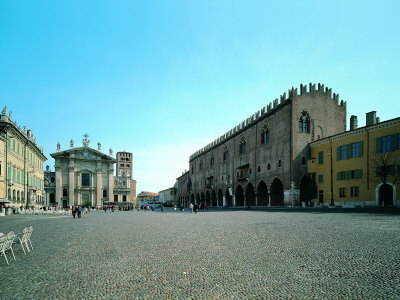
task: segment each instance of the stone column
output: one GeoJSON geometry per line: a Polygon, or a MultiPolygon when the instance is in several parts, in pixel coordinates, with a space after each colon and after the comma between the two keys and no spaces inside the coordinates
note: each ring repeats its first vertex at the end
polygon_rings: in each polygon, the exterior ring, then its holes
{"type": "Polygon", "coordinates": [[[71,208],[75,203],[74,199],[75,189],[75,184],[74,175],[75,175],[74,171],[74,167],[70,165],[69,170],[68,188],[69,190],[69,200],[68,204],[71,208]]]}
{"type": "MultiPolygon", "coordinates": [[[[58,207],[63,207],[62,198],[62,175],[60,166],[57,166],[56,164],[55,169],[56,180],[55,184],[56,200],[58,207]]],[[[27,196],[26,201],[28,201],[28,198],[29,196],[27,192],[27,196]]]]}
{"type": "Polygon", "coordinates": [[[256,193],[255,196],[255,206],[258,206],[258,198],[256,193]]]}
{"type": "Polygon", "coordinates": [[[236,206],[235,199],[235,195],[232,195],[232,203],[234,207],[236,206]]]}
{"type": "MultiPolygon", "coordinates": [[[[93,203],[93,205],[97,207],[101,207],[102,191],[102,175],[101,170],[102,169],[98,168],[96,170],[96,203],[93,203]]],[[[93,200],[94,202],[94,199],[93,200]]]]}
{"type": "Polygon", "coordinates": [[[223,197],[223,206],[226,206],[226,198],[224,194],[223,197]]]}
{"type": "Polygon", "coordinates": [[[269,200],[268,206],[270,207],[271,205],[271,194],[268,194],[269,200]]]}
{"type": "Polygon", "coordinates": [[[108,192],[109,198],[109,202],[113,202],[114,200],[113,188],[114,184],[113,172],[114,170],[112,166],[110,166],[110,168],[108,170],[108,184],[109,194],[108,192]]]}

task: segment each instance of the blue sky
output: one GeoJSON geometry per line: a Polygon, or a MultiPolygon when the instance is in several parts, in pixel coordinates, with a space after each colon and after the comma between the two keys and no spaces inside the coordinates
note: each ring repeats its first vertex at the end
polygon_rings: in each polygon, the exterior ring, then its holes
{"type": "Polygon", "coordinates": [[[66,150],[72,137],[81,146],[82,135],[87,131],[93,149],[99,140],[105,152],[112,146],[114,152],[125,150],[134,153],[133,172],[138,192],[144,190],[156,192],[174,185],[175,179],[187,168],[190,154],[217,138],[293,86],[320,82],[333,89],[347,104],[348,120],[353,113],[359,117],[359,126],[365,125],[365,113],[375,109],[381,120],[399,117],[400,105],[397,89],[400,85],[400,34],[400,1],[285,1],[192,1],[4,1],[0,2],[0,104],[13,112],[13,119],[33,130],[39,144],[44,146],[49,165],[53,168],[54,163],[49,154],[55,152],[57,141],[66,150]]]}

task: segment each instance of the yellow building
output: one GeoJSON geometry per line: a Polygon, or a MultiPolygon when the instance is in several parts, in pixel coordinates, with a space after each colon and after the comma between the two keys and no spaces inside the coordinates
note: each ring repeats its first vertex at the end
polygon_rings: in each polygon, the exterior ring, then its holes
{"type": "MultiPolygon", "coordinates": [[[[400,207],[398,192],[400,182],[395,180],[400,176],[400,118],[379,122],[379,118],[376,118],[376,112],[369,112],[367,116],[366,127],[357,128],[357,118],[352,115],[350,129],[351,130],[310,143],[311,157],[308,161],[308,182],[311,186],[310,190],[314,190],[311,201],[314,205],[332,205],[345,207],[368,206],[391,206],[400,207]]],[[[304,190],[304,183],[300,193],[304,190]]]]}
{"type": "Polygon", "coordinates": [[[43,153],[43,148],[39,148],[31,130],[26,130],[26,127],[18,127],[16,122],[12,120],[12,111],[7,117],[7,106],[2,111],[0,118],[0,130],[1,134],[0,145],[0,174],[1,178],[0,185],[0,198],[8,199],[10,202],[5,206],[14,207],[32,207],[30,206],[39,207],[44,205],[44,163],[47,159],[43,153]]]}

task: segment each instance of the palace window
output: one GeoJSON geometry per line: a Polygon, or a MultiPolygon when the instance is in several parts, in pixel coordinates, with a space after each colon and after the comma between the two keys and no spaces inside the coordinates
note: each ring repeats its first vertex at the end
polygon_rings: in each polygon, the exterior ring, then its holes
{"type": "Polygon", "coordinates": [[[63,197],[67,197],[67,190],[65,187],[63,190],[63,197]]]}
{"type": "Polygon", "coordinates": [[[359,197],[359,187],[352,187],[350,188],[351,192],[351,197],[359,197]]]}
{"type": "Polygon", "coordinates": [[[86,173],[82,173],[82,186],[85,187],[89,187],[90,185],[90,174],[86,173]]]}
{"type": "Polygon", "coordinates": [[[281,159],[279,159],[278,162],[278,167],[281,167],[282,165],[281,159]]]}
{"type": "Polygon", "coordinates": [[[269,143],[269,130],[268,128],[264,128],[261,134],[261,144],[264,144],[269,143]]]}
{"type": "Polygon", "coordinates": [[[227,161],[228,157],[228,150],[226,149],[224,149],[223,156],[223,160],[224,162],[227,161]]]}
{"type": "Polygon", "coordinates": [[[324,163],[323,156],[323,151],[320,151],[318,154],[318,164],[323,164],[324,163]]]}
{"type": "Polygon", "coordinates": [[[303,111],[299,119],[299,132],[302,133],[310,133],[310,119],[307,113],[303,111]]]}
{"type": "Polygon", "coordinates": [[[342,198],[346,197],[346,188],[339,188],[339,196],[342,198]]]}
{"type": "Polygon", "coordinates": [[[319,183],[323,183],[323,178],[324,180],[323,175],[322,173],[320,176],[319,174],[319,181],[318,179],[319,183]]]}
{"type": "Polygon", "coordinates": [[[267,165],[267,170],[269,171],[271,168],[271,164],[269,162],[267,165]]]}
{"type": "Polygon", "coordinates": [[[260,172],[261,172],[261,168],[262,167],[258,166],[257,171],[260,172]]]}
{"type": "Polygon", "coordinates": [[[107,190],[105,189],[103,189],[103,198],[106,198],[107,196],[107,190]]]}
{"type": "Polygon", "coordinates": [[[240,141],[239,150],[239,154],[244,154],[246,150],[246,143],[243,137],[241,143],[240,141]]]}

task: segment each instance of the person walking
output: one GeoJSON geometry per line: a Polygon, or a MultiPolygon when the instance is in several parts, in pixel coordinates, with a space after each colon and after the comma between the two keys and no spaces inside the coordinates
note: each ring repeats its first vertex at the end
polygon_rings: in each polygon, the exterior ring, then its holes
{"type": "Polygon", "coordinates": [[[78,208],[78,218],[81,218],[82,208],[80,205],[78,208]]]}
{"type": "Polygon", "coordinates": [[[177,209],[175,204],[173,208],[173,209],[175,213],[177,209]]]}
{"type": "Polygon", "coordinates": [[[77,210],[75,204],[72,208],[72,215],[75,220],[77,210]]]}
{"type": "Polygon", "coordinates": [[[189,205],[189,212],[193,212],[193,208],[194,206],[191,202],[189,205]]]}

